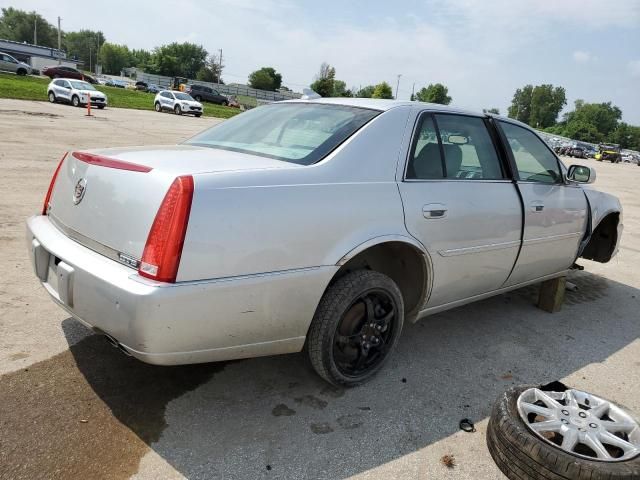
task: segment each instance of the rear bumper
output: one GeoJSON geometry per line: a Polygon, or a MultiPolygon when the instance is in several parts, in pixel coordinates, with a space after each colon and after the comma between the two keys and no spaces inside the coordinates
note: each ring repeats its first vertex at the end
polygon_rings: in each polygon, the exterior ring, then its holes
{"type": "Polygon", "coordinates": [[[140,277],[136,272],[73,241],[57,229],[46,216],[34,216],[27,221],[27,241],[32,265],[38,278],[53,299],[74,317],[95,330],[109,335],[134,356],[147,363],[170,365],[216,361],[293,352],[302,350],[307,330],[321,296],[338,267],[329,266],[205,281],[163,284],[140,277]]]}

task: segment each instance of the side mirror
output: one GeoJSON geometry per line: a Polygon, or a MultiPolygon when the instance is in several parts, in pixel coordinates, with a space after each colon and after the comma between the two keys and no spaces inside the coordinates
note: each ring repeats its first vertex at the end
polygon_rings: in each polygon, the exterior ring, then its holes
{"type": "Polygon", "coordinates": [[[567,179],[574,182],[581,183],[590,184],[595,182],[596,178],[596,174],[595,169],[586,166],[578,165],[571,165],[568,169],[567,175],[567,179]]]}

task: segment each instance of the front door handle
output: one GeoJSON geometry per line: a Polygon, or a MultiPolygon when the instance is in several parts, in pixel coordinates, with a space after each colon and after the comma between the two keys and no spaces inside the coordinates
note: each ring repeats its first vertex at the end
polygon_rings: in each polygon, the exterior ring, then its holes
{"type": "Polygon", "coordinates": [[[544,208],[544,203],[537,201],[535,201],[530,203],[530,207],[532,211],[538,213],[543,212],[544,208]]]}
{"type": "Polygon", "coordinates": [[[444,204],[436,203],[428,204],[423,206],[422,210],[424,218],[431,219],[437,219],[446,217],[447,212],[447,208],[444,204]]]}

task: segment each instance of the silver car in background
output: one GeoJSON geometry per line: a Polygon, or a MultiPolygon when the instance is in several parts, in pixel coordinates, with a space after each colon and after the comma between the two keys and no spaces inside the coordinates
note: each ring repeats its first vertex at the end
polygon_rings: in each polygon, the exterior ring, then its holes
{"type": "Polygon", "coordinates": [[[0,52],[0,71],[6,71],[15,73],[18,75],[26,75],[32,73],[32,67],[24,62],[20,62],[12,56],[4,52],[0,52]]]}
{"type": "Polygon", "coordinates": [[[596,171],[582,165],[566,168],[532,129],[514,120],[424,103],[342,98],[279,102],[245,112],[176,146],[116,148],[66,153],[54,174],[41,213],[27,220],[28,242],[35,273],[54,300],[80,321],[108,337],[126,352],[148,363],[172,365],[306,351],[316,371],[330,383],[349,386],[365,381],[383,365],[396,344],[405,321],[413,322],[434,313],[565,274],[579,256],[605,263],[616,253],[622,229],[621,205],[615,197],[590,189],[596,171]]]}

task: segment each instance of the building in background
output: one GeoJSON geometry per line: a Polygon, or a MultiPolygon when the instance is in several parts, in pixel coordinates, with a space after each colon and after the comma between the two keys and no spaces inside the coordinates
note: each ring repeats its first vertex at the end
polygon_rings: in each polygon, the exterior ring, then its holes
{"type": "Polygon", "coordinates": [[[53,48],[17,42],[8,40],[0,39],[0,51],[10,54],[18,60],[27,63],[34,69],[41,70],[46,66],[57,65],[60,61],[60,65],[77,68],[79,63],[77,60],[68,59],[66,53],[63,51],[53,48]]]}

